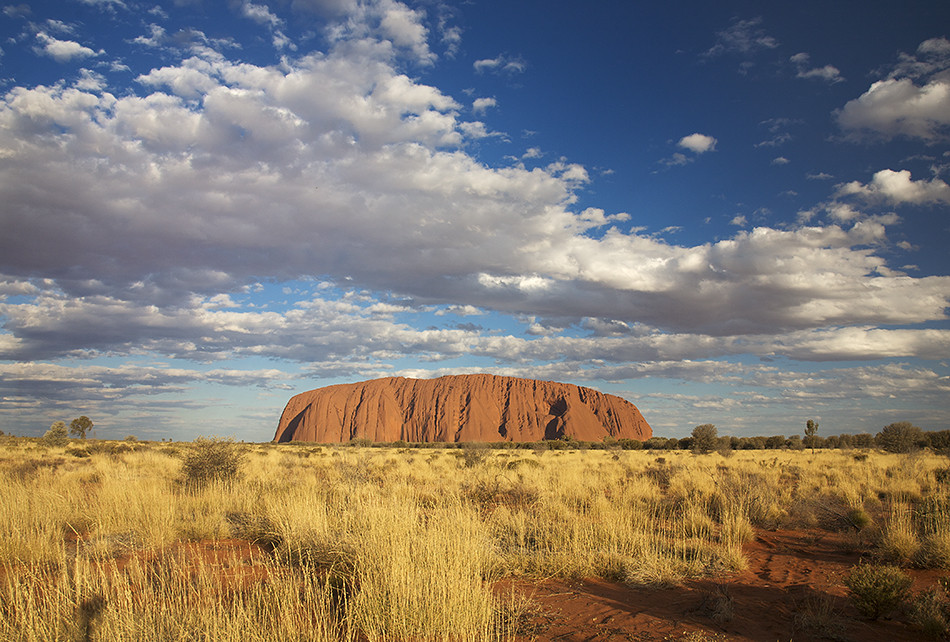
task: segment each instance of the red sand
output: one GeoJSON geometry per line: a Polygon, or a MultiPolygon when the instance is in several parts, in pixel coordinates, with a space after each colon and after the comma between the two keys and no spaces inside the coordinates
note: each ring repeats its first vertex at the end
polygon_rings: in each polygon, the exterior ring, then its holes
{"type": "MultiPolygon", "coordinates": [[[[593,579],[574,582],[555,580],[536,582],[520,581],[500,583],[497,590],[504,595],[510,588],[536,602],[539,608],[528,620],[517,640],[588,642],[612,640],[660,641],[681,639],[688,634],[702,632],[707,640],[772,641],[830,639],[865,641],[887,640],[891,642],[921,640],[924,635],[912,628],[902,612],[872,623],[861,616],[848,601],[841,578],[861,559],[859,554],[848,550],[847,536],[821,532],[778,531],[762,533],[744,549],[749,566],[745,571],[715,579],[694,580],[674,588],[630,588],[620,584],[593,579]],[[722,595],[731,596],[731,617],[716,617],[717,607],[730,601],[722,595]],[[824,618],[819,617],[822,603],[827,610],[824,618]],[[811,618],[800,615],[811,612],[811,618]]],[[[936,579],[945,572],[911,570],[915,592],[935,586],[936,579]]]]}

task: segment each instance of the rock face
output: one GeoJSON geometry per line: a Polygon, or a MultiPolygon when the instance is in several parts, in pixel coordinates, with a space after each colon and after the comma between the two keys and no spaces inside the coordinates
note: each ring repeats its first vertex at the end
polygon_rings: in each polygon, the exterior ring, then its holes
{"type": "Polygon", "coordinates": [[[291,398],[283,411],[274,441],[345,442],[357,437],[379,442],[460,442],[535,441],[569,436],[581,441],[601,441],[605,436],[643,440],[652,436],[652,430],[635,405],[621,398],[576,385],[482,374],[449,376],[433,379],[387,378],[358,383],[336,385],[301,393],[291,398]]]}

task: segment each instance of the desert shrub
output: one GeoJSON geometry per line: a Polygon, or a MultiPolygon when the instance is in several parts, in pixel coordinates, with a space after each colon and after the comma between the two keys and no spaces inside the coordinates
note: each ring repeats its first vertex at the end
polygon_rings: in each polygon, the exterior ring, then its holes
{"type": "Polygon", "coordinates": [[[826,493],[800,502],[797,507],[797,512],[804,516],[813,515],[813,519],[821,528],[831,531],[847,531],[852,530],[859,531],[871,524],[871,518],[862,507],[854,507],[844,498],[836,494],[826,493]]]}
{"type": "Polygon", "coordinates": [[[735,604],[728,585],[722,584],[717,584],[713,590],[704,592],[698,611],[721,625],[732,620],[734,615],[735,604]]]}
{"type": "Polygon", "coordinates": [[[182,466],[182,473],[186,484],[200,486],[212,481],[223,481],[228,482],[237,480],[244,457],[244,453],[236,446],[231,438],[225,439],[213,437],[209,438],[199,437],[193,443],[190,450],[185,453],[182,466]]]}
{"type": "Polygon", "coordinates": [[[529,458],[518,458],[504,463],[503,468],[510,470],[516,470],[521,467],[532,468],[540,468],[541,464],[538,460],[529,458]]]}
{"type": "Polygon", "coordinates": [[[43,437],[43,441],[48,445],[53,446],[62,446],[68,443],[68,430],[64,421],[55,421],[50,427],[43,437]]]}
{"type": "Polygon", "coordinates": [[[505,506],[512,509],[529,509],[535,506],[540,498],[540,493],[535,489],[528,486],[521,482],[511,482],[500,476],[496,476],[492,481],[480,480],[471,485],[464,487],[463,494],[477,506],[482,509],[492,510],[500,506],[505,506]]]}
{"type": "Polygon", "coordinates": [[[861,530],[870,525],[871,519],[867,513],[863,508],[854,508],[847,513],[846,518],[847,523],[856,530],[861,530]]]}
{"type": "Polygon", "coordinates": [[[850,573],[843,579],[852,603],[862,615],[874,620],[891,612],[899,606],[907,599],[912,582],[911,578],[898,567],[889,565],[860,564],[851,569],[850,573]]]}
{"type": "Polygon", "coordinates": [[[847,624],[846,618],[831,596],[813,591],[809,591],[802,600],[795,602],[795,616],[793,622],[796,629],[815,639],[843,640],[848,639],[845,635],[847,624]]]}
{"type": "Polygon", "coordinates": [[[910,619],[914,626],[929,637],[941,639],[946,637],[950,630],[948,623],[948,617],[950,617],[950,603],[948,603],[945,591],[939,591],[935,589],[930,589],[915,596],[910,604],[909,613],[910,619]]]}
{"type": "Polygon", "coordinates": [[[39,459],[25,459],[8,470],[11,476],[22,481],[30,478],[36,475],[41,469],[47,469],[56,470],[65,464],[66,460],[60,456],[55,458],[39,459]]]}
{"type": "Polygon", "coordinates": [[[483,463],[487,460],[489,454],[488,445],[472,443],[464,443],[460,452],[460,457],[466,468],[471,468],[479,465],[483,463]]]}

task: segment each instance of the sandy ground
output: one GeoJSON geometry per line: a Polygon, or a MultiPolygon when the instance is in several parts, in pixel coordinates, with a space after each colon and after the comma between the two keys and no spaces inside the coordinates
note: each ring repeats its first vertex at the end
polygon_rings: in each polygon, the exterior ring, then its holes
{"type": "MultiPolygon", "coordinates": [[[[499,587],[503,590],[513,589],[536,604],[521,628],[519,640],[587,642],[613,640],[659,641],[664,640],[732,640],[777,641],[821,639],[892,642],[923,639],[922,633],[914,630],[901,612],[874,622],[864,619],[848,601],[842,578],[861,556],[849,549],[847,536],[824,532],[777,531],[762,533],[746,547],[747,570],[720,578],[691,581],[675,588],[632,588],[602,580],[515,582],[499,587]]],[[[911,570],[915,592],[933,587],[940,572],[911,570]]]]}

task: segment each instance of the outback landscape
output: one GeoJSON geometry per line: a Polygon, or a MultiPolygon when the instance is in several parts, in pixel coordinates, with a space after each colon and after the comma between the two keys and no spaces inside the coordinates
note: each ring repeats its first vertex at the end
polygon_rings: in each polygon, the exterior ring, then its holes
{"type": "Polygon", "coordinates": [[[626,2],[439,0],[16,0],[0,13],[0,642],[504,642],[912,640],[950,637],[950,1],[626,2]]]}
{"type": "MultiPolygon", "coordinates": [[[[801,440],[783,440],[783,448],[735,450],[710,427],[697,427],[692,440],[604,441],[598,444],[567,439],[517,444],[372,444],[363,439],[344,444],[285,443],[247,444],[208,437],[184,443],[5,437],[0,452],[0,524],[0,637],[6,640],[707,640],[907,640],[945,636],[950,555],[950,472],[947,457],[920,446],[940,434],[915,432],[907,453],[872,448],[801,448],[801,440]]],[[[891,450],[904,450],[893,432],[885,429],[876,440],[891,450]]],[[[816,437],[822,446],[841,441],[816,437]]]]}

